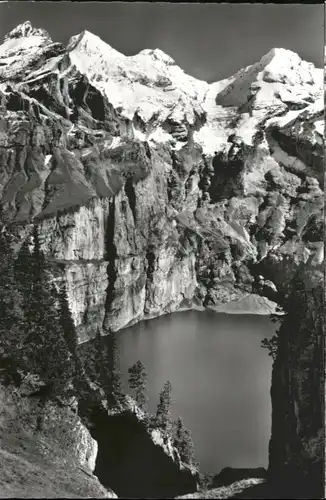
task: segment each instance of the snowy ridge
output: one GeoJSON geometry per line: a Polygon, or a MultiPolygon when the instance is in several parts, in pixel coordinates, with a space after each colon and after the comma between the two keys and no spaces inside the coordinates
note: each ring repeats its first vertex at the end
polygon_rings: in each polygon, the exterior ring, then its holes
{"type": "MultiPolygon", "coordinates": [[[[228,79],[210,84],[186,74],[171,57],[159,49],[145,49],[133,56],[126,56],[116,50],[95,35],[86,30],[70,39],[66,49],[55,53],[56,46],[45,31],[36,29],[27,21],[10,32],[0,47],[0,80],[18,80],[22,84],[39,80],[55,72],[61,80],[74,69],[85,75],[92,85],[100,91],[120,114],[132,120],[135,115],[144,123],[147,131],[135,129],[135,135],[141,140],[146,140],[152,143],[168,141],[178,149],[185,143],[176,141],[164,125],[168,122],[194,127],[194,140],[202,146],[205,153],[210,154],[226,146],[229,135],[235,132],[246,144],[251,144],[259,126],[276,115],[283,115],[281,120],[289,121],[297,111],[308,108],[317,113],[323,109],[323,70],[315,68],[313,64],[302,60],[297,54],[289,50],[278,48],[272,49],[257,62],[239,71],[228,79]],[[39,67],[32,68],[36,61],[39,67]],[[201,120],[200,128],[195,125],[201,120]],[[68,60],[68,65],[61,63],[68,60]]],[[[320,122],[316,127],[321,130],[320,122]]]]}
{"type": "Polygon", "coordinates": [[[62,48],[61,44],[57,43],[53,43],[49,35],[45,30],[32,28],[31,22],[27,21],[18,26],[6,35],[4,39],[4,43],[0,46],[0,81],[17,79],[22,80],[26,74],[30,73],[33,69],[33,65],[52,52],[62,48]]]}
{"type": "Polygon", "coordinates": [[[182,121],[185,115],[189,124],[194,123],[194,112],[196,108],[201,112],[200,106],[192,102],[200,99],[207,86],[207,82],[201,82],[187,75],[177,66],[172,64],[172,60],[161,51],[157,50],[151,51],[145,50],[134,56],[125,56],[113,49],[98,37],[86,31],[81,36],[72,38],[67,46],[71,62],[80,71],[88,77],[92,84],[108,96],[113,106],[122,108],[121,113],[128,118],[132,119],[136,111],[146,123],[155,114],[159,113],[158,121],[163,121],[169,116],[177,121],[182,121]]]}
{"type": "Polygon", "coordinates": [[[315,68],[313,64],[302,60],[297,54],[289,50],[276,48],[264,55],[259,62],[242,70],[221,85],[221,89],[217,88],[222,82],[215,84],[217,92],[215,106],[212,101],[212,96],[203,104],[209,115],[208,124],[197,134],[197,140],[212,153],[215,132],[218,131],[219,145],[225,141],[225,136],[229,135],[233,126],[229,127],[227,123],[223,123],[222,127],[217,126],[222,115],[239,116],[235,128],[236,134],[242,138],[245,143],[252,144],[254,135],[258,128],[273,110],[275,115],[285,113],[284,121],[290,121],[286,113],[293,113],[292,109],[298,107],[303,108],[311,106],[316,113],[323,109],[323,70],[315,68]],[[206,137],[210,137],[210,144],[205,146],[206,137]]]}
{"type": "Polygon", "coordinates": [[[26,38],[28,37],[35,36],[39,36],[51,41],[51,39],[48,33],[43,29],[39,29],[33,28],[33,27],[30,21],[25,21],[24,23],[20,24],[12,30],[5,36],[4,41],[8,41],[10,39],[26,38]]]}

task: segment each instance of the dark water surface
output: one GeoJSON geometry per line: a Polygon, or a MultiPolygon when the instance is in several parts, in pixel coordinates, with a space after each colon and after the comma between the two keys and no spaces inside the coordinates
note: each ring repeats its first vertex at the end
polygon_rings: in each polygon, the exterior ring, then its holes
{"type": "Polygon", "coordinates": [[[271,428],[271,413],[270,390],[272,361],[266,349],[260,347],[261,340],[265,337],[272,337],[276,327],[267,316],[251,315],[230,315],[207,311],[203,312],[185,311],[143,322],[119,332],[117,344],[120,356],[120,366],[123,378],[123,385],[127,389],[128,368],[139,359],[145,364],[148,375],[149,410],[154,412],[158,401],[158,395],[166,380],[171,381],[173,402],[172,411],[173,417],[182,416],[186,425],[191,431],[195,447],[196,455],[202,471],[218,473],[222,467],[267,467],[268,459],[268,444],[271,428]]]}

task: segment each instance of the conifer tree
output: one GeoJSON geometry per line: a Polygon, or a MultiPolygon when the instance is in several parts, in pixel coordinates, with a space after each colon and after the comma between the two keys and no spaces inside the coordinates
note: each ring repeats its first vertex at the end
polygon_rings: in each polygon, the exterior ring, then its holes
{"type": "Polygon", "coordinates": [[[110,337],[111,342],[109,344],[109,348],[111,349],[112,357],[112,366],[111,375],[112,391],[114,396],[116,397],[117,401],[120,401],[123,393],[122,390],[119,355],[116,338],[115,334],[111,332],[110,337]]]}
{"type": "Polygon", "coordinates": [[[100,346],[98,345],[99,339],[98,331],[96,331],[95,337],[90,340],[90,341],[86,343],[85,347],[86,349],[83,355],[83,362],[85,367],[85,371],[92,382],[99,384],[99,372],[97,358],[98,358],[98,354],[100,350],[100,346]]]}
{"type": "Polygon", "coordinates": [[[94,340],[95,361],[94,370],[98,382],[104,390],[109,407],[113,406],[117,403],[121,402],[123,398],[121,379],[119,357],[116,342],[116,338],[113,332],[110,332],[105,338],[105,342],[102,341],[98,329],[96,338],[94,340]]]}
{"type": "Polygon", "coordinates": [[[11,247],[11,238],[4,228],[0,232],[0,373],[2,380],[12,380],[19,383],[20,377],[18,373],[19,363],[23,353],[22,346],[24,330],[22,327],[22,298],[17,286],[15,278],[14,253],[11,247]]]}
{"type": "Polygon", "coordinates": [[[181,461],[186,463],[193,466],[195,460],[194,447],[190,432],[185,426],[183,421],[181,417],[179,417],[176,424],[176,428],[173,445],[178,449],[180,455],[181,461]]]}
{"type": "Polygon", "coordinates": [[[60,322],[66,344],[71,355],[70,360],[71,364],[71,368],[74,375],[74,385],[79,383],[79,379],[82,375],[83,371],[83,367],[80,359],[78,355],[78,338],[76,329],[69,306],[67,293],[64,281],[61,285],[59,293],[59,308],[60,322]]]}
{"type": "Polygon", "coordinates": [[[10,330],[15,323],[16,318],[15,303],[15,296],[16,290],[14,272],[14,255],[10,245],[10,237],[4,232],[0,232],[0,331],[5,335],[6,330],[10,330]]]}
{"type": "Polygon", "coordinates": [[[163,430],[169,432],[171,429],[172,420],[171,422],[171,403],[172,405],[171,394],[172,388],[171,384],[168,380],[164,385],[164,386],[159,396],[159,402],[157,406],[156,415],[156,422],[159,427],[163,430]]]}
{"type": "Polygon", "coordinates": [[[103,385],[104,379],[104,368],[103,364],[104,360],[103,352],[102,339],[100,328],[98,327],[96,331],[96,335],[94,340],[94,344],[95,348],[94,351],[95,359],[92,361],[94,362],[95,380],[101,385],[103,385]]]}
{"type": "Polygon", "coordinates": [[[128,383],[131,389],[135,390],[135,398],[137,403],[141,409],[145,409],[148,398],[146,391],[147,379],[147,375],[144,364],[139,360],[133,365],[128,369],[129,377],[128,383]]]}
{"type": "Polygon", "coordinates": [[[23,302],[22,305],[25,310],[28,307],[29,299],[33,291],[34,279],[35,279],[34,268],[35,267],[34,258],[30,249],[30,245],[28,239],[26,239],[21,246],[14,264],[15,274],[15,278],[18,286],[23,298],[23,302]]]}
{"type": "Polygon", "coordinates": [[[104,344],[103,342],[103,347],[101,355],[101,385],[105,393],[108,404],[111,406],[112,400],[112,392],[113,394],[112,385],[112,380],[111,373],[112,365],[109,354],[110,354],[109,349],[107,344],[107,340],[106,338],[104,344]]]}
{"type": "Polygon", "coordinates": [[[41,273],[45,271],[48,267],[45,259],[44,253],[42,252],[38,233],[37,227],[35,224],[33,227],[33,241],[34,245],[33,254],[35,266],[34,272],[38,273],[37,274],[36,277],[37,279],[41,279],[41,273]]]}
{"type": "Polygon", "coordinates": [[[77,334],[75,326],[69,306],[67,293],[65,283],[62,283],[60,287],[59,296],[59,303],[60,323],[62,327],[64,334],[65,339],[69,349],[74,358],[77,357],[77,351],[78,343],[77,334]]]}

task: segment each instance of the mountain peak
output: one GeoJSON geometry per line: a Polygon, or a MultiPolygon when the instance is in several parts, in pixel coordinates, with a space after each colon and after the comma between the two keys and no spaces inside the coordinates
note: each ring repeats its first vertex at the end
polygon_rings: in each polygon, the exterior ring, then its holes
{"type": "Polygon", "coordinates": [[[117,51],[104,41],[98,36],[87,30],[83,30],[80,34],[75,35],[71,37],[69,41],[66,49],[70,52],[75,49],[87,52],[88,53],[108,55],[113,56],[122,56],[124,55],[117,51]]]}
{"type": "Polygon", "coordinates": [[[34,28],[29,20],[28,20],[16,26],[13,30],[12,30],[5,36],[4,41],[11,39],[24,38],[34,36],[38,36],[51,40],[51,39],[47,31],[43,29],[39,28],[34,28]]]}
{"type": "Polygon", "coordinates": [[[257,62],[241,70],[230,79],[230,83],[219,92],[216,97],[216,104],[231,107],[235,107],[246,106],[242,109],[247,109],[249,98],[250,102],[250,109],[267,109],[268,106],[285,106],[280,96],[286,94],[288,99],[291,94],[291,102],[302,100],[302,91],[308,98],[311,93],[320,92],[321,88],[320,71],[312,63],[302,60],[299,55],[291,50],[282,48],[272,48],[257,62]]]}
{"type": "Polygon", "coordinates": [[[268,52],[261,58],[260,63],[267,64],[273,63],[273,65],[288,66],[292,67],[300,64],[302,60],[300,56],[295,52],[289,49],[279,48],[273,48],[268,52]]]}
{"type": "Polygon", "coordinates": [[[163,62],[168,65],[175,65],[175,63],[174,59],[160,49],[156,48],[157,49],[145,49],[141,51],[138,55],[143,55],[152,57],[155,60],[159,60],[163,62]]]}
{"type": "Polygon", "coordinates": [[[295,52],[289,49],[287,49],[280,47],[274,47],[265,55],[270,54],[274,57],[281,57],[290,58],[292,57],[299,58],[298,54],[295,52]]]}

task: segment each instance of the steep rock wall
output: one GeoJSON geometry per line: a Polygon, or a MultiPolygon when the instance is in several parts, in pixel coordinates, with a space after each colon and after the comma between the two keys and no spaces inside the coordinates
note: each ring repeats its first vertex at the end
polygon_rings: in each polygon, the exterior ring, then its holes
{"type": "Polygon", "coordinates": [[[269,449],[269,473],[271,477],[295,485],[299,493],[304,496],[320,498],[324,495],[323,481],[325,432],[324,427],[324,407],[323,403],[325,387],[325,382],[323,366],[324,346],[323,319],[324,314],[323,307],[324,299],[323,270],[320,268],[313,271],[307,269],[303,272],[295,290],[290,291],[291,296],[289,312],[283,319],[279,334],[279,343],[273,367],[271,392],[272,400],[272,433],[269,449]]]}

